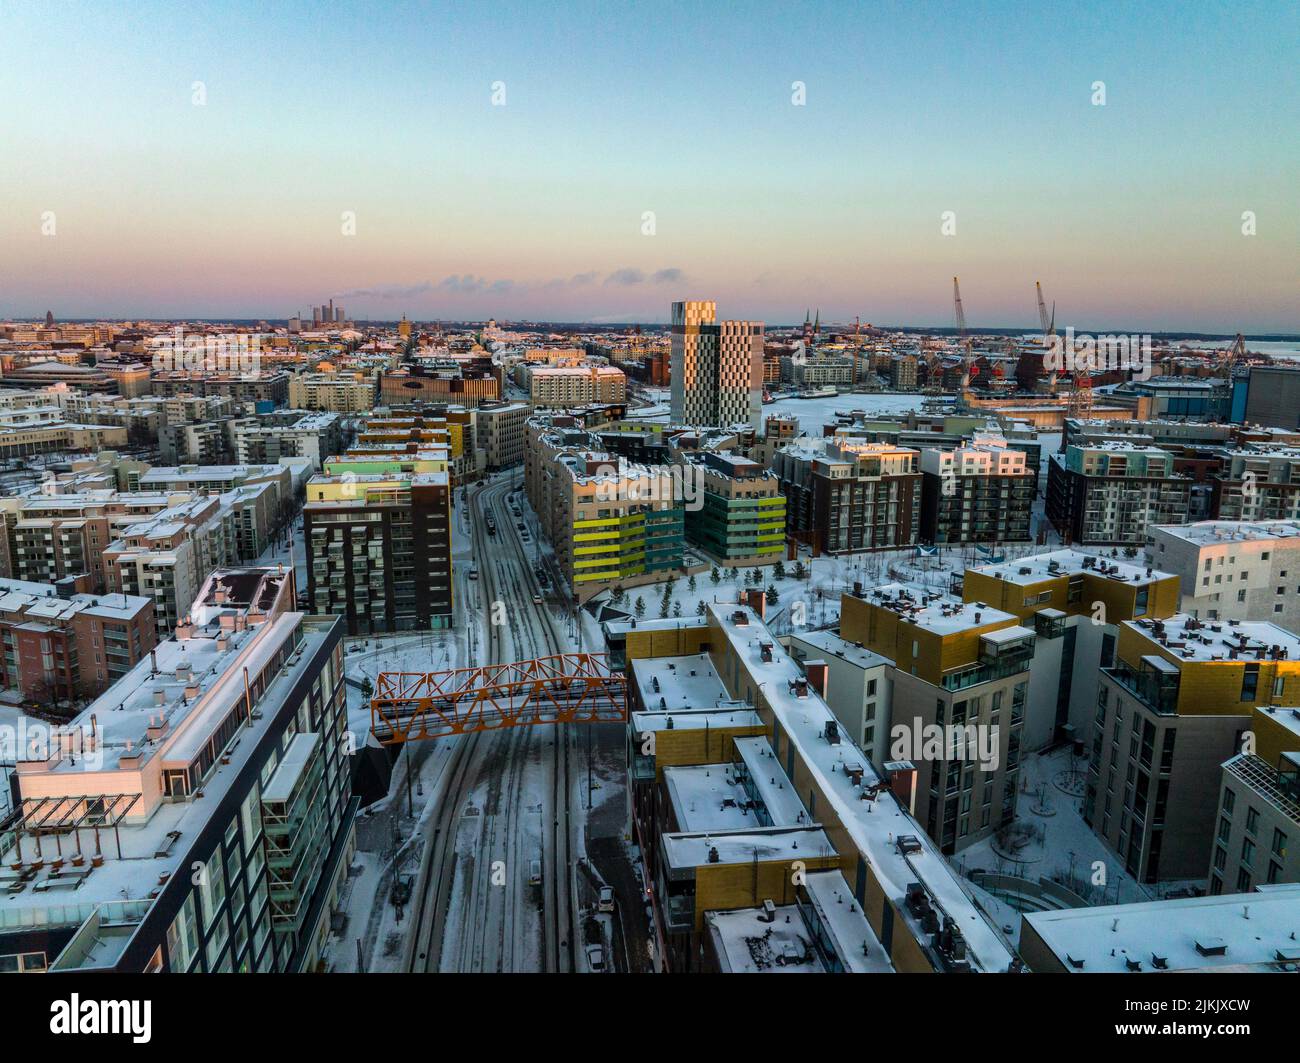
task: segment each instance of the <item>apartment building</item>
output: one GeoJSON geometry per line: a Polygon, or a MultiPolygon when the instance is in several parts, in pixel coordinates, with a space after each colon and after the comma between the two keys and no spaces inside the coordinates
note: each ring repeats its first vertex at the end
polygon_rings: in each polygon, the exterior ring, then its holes
{"type": "Polygon", "coordinates": [[[225,421],[206,421],[202,422],[183,422],[163,425],[158,431],[158,441],[161,460],[166,465],[186,465],[190,464],[204,466],[230,463],[233,456],[225,421]]]}
{"type": "Polygon", "coordinates": [[[642,854],[657,943],[656,953],[670,971],[723,970],[907,973],[926,971],[1002,972],[1019,967],[1011,952],[910,811],[916,778],[913,764],[893,761],[882,776],[829,709],[817,686],[826,676],[814,668],[805,676],[762,621],[761,593],[748,605],[712,604],[699,622],[663,621],[606,625],[627,663],[629,704],[628,757],[634,834],[642,854]],[[770,949],[790,942],[789,966],[777,963],[770,949]]]}
{"type": "Polygon", "coordinates": [[[381,372],[379,379],[379,401],[386,406],[402,406],[414,403],[444,403],[457,404],[471,409],[486,401],[495,401],[501,399],[500,382],[489,365],[465,365],[453,363],[445,367],[430,369],[418,366],[406,366],[390,371],[381,372]]]}
{"type": "Polygon", "coordinates": [[[53,585],[0,578],[0,686],[47,707],[85,697],[93,697],[121,678],[153,647],[156,641],[152,599],[132,595],[83,593],[75,588],[89,584],[85,576],[53,585]]]}
{"type": "Polygon", "coordinates": [[[804,629],[789,635],[788,651],[818,689],[845,733],[853,739],[879,773],[886,773],[885,765],[891,761],[890,740],[892,712],[893,661],[857,643],[850,641],[831,631],[804,629]]]}
{"type": "Polygon", "coordinates": [[[915,765],[914,815],[945,854],[952,854],[1013,820],[1035,635],[1010,612],[901,584],[892,583],[842,596],[840,636],[892,661],[890,759],[907,759],[915,765]]]}
{"type": "Polygon", "coordinates": [[[149,468],[138,477],[135,489],[144,492],[183,492],[189,495],[220,495],[235,509],[238,523],[237,558],[246,561],[255,559],[263,553],[277,532],[289,518],[295,495],[295,465],[282,458],[277,463],[204,466],[188,465],[149,468]]]}
{"type": "Polygon", "coordinates": [[[307,486],[307,500],[303,510],[303,530],[308,556],[308,598],[317,612],[343,616],[349,635],[448,628],[453,618],[451,498],[450,476],[443,471],[423,473],[398,472],[323,474],[312,477],[307,486]]]}
{"type": "Polygon", "coordinates": [[[1251,731],[1255,738],[1254,751],[1242,751],[1224,763],[1207,884],[1207,894],[1247,893],[1258,887],[1300,883],[1300,708],[1264,706],[1252,713],[1251,731]]]}
{"type": "Polygon", "coordinates": [[[817,358],[792,361],[790,376],[792,382],[798,387],[808,389],[830,387],[853,388],[855,363],[851,357],[822,356],[817,358]]]}
{"type": "Polygon", "coordinates": [[[775,452],[771,462],[787,501],[787,534],[823,554],[894,548],[917,543],[920,525],[922,477],[918,451],[879,443],[866,443],[841,439],[798,440],[775,452]]]}
{"type": "Polygon", "coordinates": [[[1009,446],[1005,440],[978,436],[970,443],[951,450],[927,449],[921,451],[922,492],[919,537],[932,544],[973,543],[998,543],[1030,541],[1032,537],[1031,518],[1037,483],[1037,470],[1029,466],[1025,452],[1009,446]]]}
{"type": "Polygon", "coordinates": [[[43,759],[18,762],[16,818],[0,835],[5,890],[0,895],[0,970],[106,972],[255,972],[316,970],[353,849],[355,800],[350,797],[340,619],[295,613],[292,574],[253,568],[211,573],[182,629],[77,715],[43,759]]]}
{"type": "Polygon", "coordinates": [[[1146,555],[1150,563],[1179,576],[1181,583],[1181,603],[1178,611],[1203,619],[1269,620],[1291,630],[1300,630],[1300,521],[1261,522],[1212,520],[1183,525],[1155,526],[1149,530],[1146,555]]]}
{"type": "Polygon", "coordinates": [[[742,423],[758,429],[763,385],[764,326],[762,322],[716,321],[716,303],[712,301],[686,301],[672,303],[670,362],[670,404],[672,421],[683,425],[728,427],[742,423]]]}
{"type": "Polygon", "coordinates": [[[420,450],[429,443],[447,447],[450,451],[453,484],[459,485],[478,478],[484,463],[482,451],[477,445],[477,409],[454,405],[436,404],[395,410],[381,410],[365,420],[351,449],[360,452],[377,445],[384,447],[399,445],[420,450]]]}
{"type": "Polygon", "coordinates": [[[290,373],[284,370],[270,370],[258,373],[213,373],[201,371],[171,370],[153,373],[152,388],[154,394],[168,397],[191,396],[222,396],[239,403],[254,404],[263,403],[272,408],[287,405],[290,373]]]}
{"type": "Polygon", "coordinates": [[[343,449],[345,434],[342,420],[337,413],[288,410],[227,421],[226,426],[235,463],[242,465],[275,464],[286,458],[299,457],[308,459],[314,471],[320,471],[323,460],[343,449]]]}
{"type": "Polygon", "coordinates": [[[1213,811],[1220,795],[1221,765],[1238,752],[1256,707],[1300,704],[1300,638],[1269,622],[1203,621],[1180,613],[1166,619],[1140,620],[1121,624],[1113,667],[1102,667],[1083,814],[1086,822],[1116,852],[1130,874],[1144,882],[1203,877],[1215,830],[1213,811]]]}
{"type": "Polygon", "coordinates": [[[1294,937],[1295,914],[1300,895],[1296,887],[1284,886],[1251,893],[1248,897],[1213,896],[1025,913],[1017,949],[1031,971],[1054,974],[1127,974],[1147,972],[1218,973],[1229,977],[1242,973],[1294,973],[1298,960],[1294,937]]]}
{"type": "Polygon", "coordinates": [[[87,572],[90,576],[88,592],[101,592],[107,589],[104,550],[125,528],[168,507],[171,501],[165,493],[120,494],[113,490],[103,489],[78,493],[0,498],[0,521],[4,526],[6,569],[1,575],[37,583],[52,583],[87,572]]]}
{"type": "Polygon", "coordinates": [[[685,517],[685,533],[690,542],[724,565],[735,566],[770,564],[785,555],[785,501],[777,476],[754,460],[731,453],[703,452],[693,457],[701,472],[702,493],[699,508],[688,508],[685,517]]]}
{"type": "Polygon", "coordinates": [[[1191,502],[1192,478],[1174,471],[1175,456],[1159,448],[1111,442],[1084,446],[1072,445],[1049,459],[1046,514],[1067,543],[1086,545],[1144,545],[1148,527],[1158,524],[1186,523],[1191,502]]]}
{"type": "Polygon", "coordinates": [[[912,355],[894,355],[889,359],[887,376],[891,387],[895,390],[904,391],[912,391],[918,388],[918,359],[912,355]]]}
{"type": "Polygon", "coordinates": [[[626,401],[626,376],[620,368],[606,365],[574,366],[554,366],[523,363],[515,371],[516,380],[528,393],[532,406],[565,408],[595,402],[617,403],[626,401]]]}
{"type": "Polygon", "coordinates": [[[476,411],[477,448],[483,452],[486,470],[491,471],[512,467],[523,463],[527,421],[532,411],[528,403],[496,403],[486,402],[480,404],[476,411]]]}
{"type": "Polygon", "coordinates": [[[1092,735],[1100,668],[1113,666],[1120,623],[1143,618],[1166,618],[1178,612],[1179,585],[1176,575],[1117,559],[1066,549],[1040,553],[1001,563],[967,568],[962,579],[962,596],[967,603],[986,604],[1017,616],[1024,626],[1033,628],[1037,636],[1030,671],[1029,695],[1022,735],[1022,751],[1034,752],[1061,741],[1087,741],[1092,735]]]}
{"type": "Polygon", "coordinates": [[[1266,450],[1234,450],[1222,454],[1222,471],[1213,478],[1212,514],[1220,520],[1273,521],[1300,519],[1300,448],[1278,447],[1266,450]]]}
{"type": "Polygon", "coordinates": [[[127,526],[103,551],[107,587],[114,592],[147,597],[152,603],[158,642],[169,638],[188,613],[206,578],[214,569],[240,561],[240,523],[233,507],[220,496],[198,496],[174,503],[145,520],[127,526]]]}
{"type": "Polygon", "coordinates": [[[641,466],[599,451],[559,454],[552,465],[550,498],[555,507],[544,524],[562,570],[580,601],[617,584],[629,586],[658,580],[681,569],[685,536],[686,491],[682,485],[696,479],[694,466],[641,466]]]}
{"type": "Polygon", "coordinates": [[[299,373],[290,377],[288,389],[288,404],[295,409],[332,412],[345,414],[369,412],[374,407],[377,395],[377,382],[374,376],[362,373],[340,372],[299,373]]]}

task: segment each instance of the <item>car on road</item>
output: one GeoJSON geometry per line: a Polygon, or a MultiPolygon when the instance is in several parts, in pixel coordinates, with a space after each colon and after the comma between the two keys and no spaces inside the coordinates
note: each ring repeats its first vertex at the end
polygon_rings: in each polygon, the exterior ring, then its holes
{"type": "Polygon", "coordinates": [[[532,598],[533,604],[538,605],[543,605],[544,601],[543,597],[539,594],[534,594],[532,598]]]}
{"type": "Polygon", "coordinates": [[[605,886],[600,888],[598,896],[597,907],[597,911],[612,913],[615,909],[615,898],[614,891],[610,886],[605,886]]]}
{"type": "Polygon", "coordinates": [[[586,953],[588,964],[592,972],[597,973],[603,973],[605,969],[604,949],[600,945],[590,945],[586,947],[586,953]]]}
{"type": "Polygon", "coordinates": [[[531,859],[529,866],[529,885],[536,886],[541,884],[541,861],[537,859],[531,859]]]}
{"type": "Polygon", "coordinates": [[[519,521],[517,523],[517,528],[522,531],[526,530],[525,522],[519,521]]]}
{"type": "Polygon", "coordinates": [[[472,580],[478,580],[478,571],[476,566],[471,566],[468,573],[468,578],[472,580]]]}

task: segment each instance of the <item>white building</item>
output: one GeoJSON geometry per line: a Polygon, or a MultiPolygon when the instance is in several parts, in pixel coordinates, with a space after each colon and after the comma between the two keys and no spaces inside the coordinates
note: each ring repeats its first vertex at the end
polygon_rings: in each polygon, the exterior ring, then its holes
{"type": "Polygon", "coordinates": [[[1300,521],[1255,522],[1212,520],[1183,525],[1161,525],[1150,528],[1146,553],[1151,564],[1180,577],[1182,593],[1179,611],[1203,619],[1230,619],[1270,621],[1292,630],[1300,630],[1300,521]]]}

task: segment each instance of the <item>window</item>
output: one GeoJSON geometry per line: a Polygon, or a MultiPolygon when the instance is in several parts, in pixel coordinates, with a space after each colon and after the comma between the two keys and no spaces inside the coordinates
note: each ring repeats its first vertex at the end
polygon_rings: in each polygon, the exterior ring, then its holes
{"type": "Polygon", "coordinates": [[[1279,829],[1274,829],[1273,833],[1271,850],[1274,854],[1285,857],[1286,853],[1287,835],[1279,829]]]}
{"type": "Polygon", "coordinates": [[[202,903],[204,929],[210,928],[217,912],[225,896],[225,880],[219,850],[199,870],[200,877],[199,885],[202,903]]]}
{"type": "Polygon", "coordinates": [[[198,949],[198,936],[194,895],[192,891],[187,897],[180,911],[169,928],[166,935],[168,956],[171,968],[174,972],[187,972],[198,949]]]}
{"type": "Polygon", "coordinates": [[[1255,850],[1254,842],[1249,839],[1243,839],[1241,853],[1241,860],[1242,864],[1248,867],[1253,865],[1253,861],[1255,850]]]}
{"type": "Polygon", "coordinates": [[[1256,699],[1259,673],[1259,664],[1246,664],[1243,676],[1240,701],[1253,703],[1256,699]]]}
{"type": "Polygon", "coordinates": [[[1233,812],[1235,804],[1235,793],[1231,789],[1225,788],[1223,798],[1223,811],[1229,815],[1233,812]]]}
{"type": "Polygon", "coordinates": [[[1252,834],[1256,833],[1258,828],[1259,812],[1253,807],[1248,807],[1245,827],[1246,831],[1252,834]]]}

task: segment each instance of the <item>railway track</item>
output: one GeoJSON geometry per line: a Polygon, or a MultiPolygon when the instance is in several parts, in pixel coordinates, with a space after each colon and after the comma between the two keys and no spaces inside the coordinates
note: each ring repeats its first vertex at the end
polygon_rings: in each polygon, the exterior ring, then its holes
{"type": "MultiPolygon", "coordinates": [[[[472,734],[459,738],[443,775],[445,782],[431,826],[419,875],[413,931],[408,939],[407,971],[513,970],[520,961],[517,946],[527,929],[525,871],[532,857],[521,849],[524,788],[529,758],[539,748],[548,774],[540,809],[543,819],[543,932],[546,969],[559,972],[578,971],[570,799],[572,775],[570,728],[560,724],[539,735],[530,727],[472,734]],[[487,780],[481,839],[470,854],[458,852],[457,837],[469,798],[487,780]],[[456,950],[447,949],[448,923],[457,919],[456,950]],[[458,874],[463,884],[457,913],[450,911],[458,874]],[[495,860],[504,860],[504,882],[495,881],[495,860]]],[[[501,600],[507,607],[507,624],[489,624],[485,660],[498,661],[541,657],[565,648],[549,607],[542,605],[539,625],[524,619],[534,615],[537,584],[517,529],[506,533],[504,522],[515,524],[508,507],[503,506],[509,483],[484,487],[474,500],[480,516],[472,522],[473,551],[479,572],[480,609],[501,600]],[[500,548],[509,538],[519,567],[493,564],[487,546],[492,541],[500,548]],[[489,539],[484,530],[487,513],[496,516],[497,535],[489,539]]]]}

